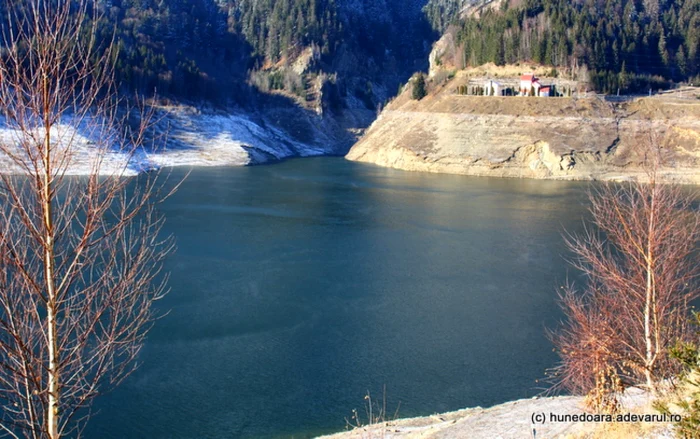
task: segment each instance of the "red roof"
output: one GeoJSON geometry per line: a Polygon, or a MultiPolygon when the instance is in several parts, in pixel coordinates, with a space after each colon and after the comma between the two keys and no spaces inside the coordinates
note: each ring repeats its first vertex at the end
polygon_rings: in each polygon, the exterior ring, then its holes
{"type": "Polygon", "coordinates": [[[540,92],[546,92],[551,91],[551,86],[543,86],[540,88],[540,92]]]}
{"type": "Polygon", "coordinates": [[[531,81],[531,82],[535,80],[535,75],[533,74],[523,74],[520,79],[523,81],[531,81]]]}

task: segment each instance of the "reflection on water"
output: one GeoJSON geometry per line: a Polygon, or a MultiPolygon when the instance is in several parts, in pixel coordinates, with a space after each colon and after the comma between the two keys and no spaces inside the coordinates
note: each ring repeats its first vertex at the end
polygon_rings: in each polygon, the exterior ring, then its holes
{"type": "Polygon", "coordinates": [[[178,237],[178,252],[169,259],[172,293],[158,305],[171,312],[155,325],[141,356],[142,367],[117,390],[97,401],[100,412],[91,422],[86,436],[105,438],[176,438],[303,437],[344,428],[344,418],[361,405],[367,389],[378,395],[386,384],[390,410],[400,401],[400,416],[421,415],[531,396],[539,392],[536,381],[556,360],[543,329],[559,321],[555,289],[566,278],[561,231],[579,229],[584,208],[586,184],[468,177],[404,172],[348,162],[338,158],[298,159],[267,167],[195,169],[178,193],[163,205],[168,230],[178,237]]]}

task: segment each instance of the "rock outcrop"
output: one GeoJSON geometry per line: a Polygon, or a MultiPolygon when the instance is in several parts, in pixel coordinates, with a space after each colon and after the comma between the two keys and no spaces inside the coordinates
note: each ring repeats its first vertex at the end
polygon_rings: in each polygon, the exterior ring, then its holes
{"type": "Polygon", "coordinates": [[[410,100],[407,91],[389,105],[348,153],[347,159],[407,170],[487,176],[561,179],[623,180],[633,178],[646,178],[645,163],[652,144],[658,144],[662,163],[659,177],[666,181],[700,184],[700,100],[656,96],[616,102],[599,97],[583,98],[490,97],[457,95],[452,92],[456,86],[454,80],[421,101],[410,100]]]}

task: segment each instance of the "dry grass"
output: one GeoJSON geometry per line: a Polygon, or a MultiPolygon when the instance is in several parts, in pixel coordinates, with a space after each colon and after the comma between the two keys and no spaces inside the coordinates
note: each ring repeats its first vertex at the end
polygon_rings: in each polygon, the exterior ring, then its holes
{"type": "MultiPolygon", "coordinates": [[[[533,73],[539,77],[548,78],[553,68],[532,63],[522,63],[518,65],[510,64],[502,66],[498,66],[493,63],[488,63],[483,65],[474,67],[469,67],[460,71],[457,75],[462,78],[483,77],[505,78],[518,77],[524,73],[533,73]]],[[[560,74],[563,71],[559,70],[560,74]]]]}
{"type": "Polygon", "coordinates": [[[600,424],[595,426],[592,431],[579,434],[579,435],[566,437],[569,439],[619,439],[644,438],[655,438],[664,437],[666,425],[645,424],[641,423],[636,424],[616,423],[600,424]]]}
{"type": "Polygon", "coordinates": [[[373,399],[370,392],[368,390],[364,398],[364,415],[356,409],[353,409],[351,417],[346,419],[346,429],[359,433],[361,439],[385,439],[390,426],[397,419],[400,406],[400,403],[392,414],[387,412],[387,407],[386,386],[384,386],[381,399],[373,399]]]}

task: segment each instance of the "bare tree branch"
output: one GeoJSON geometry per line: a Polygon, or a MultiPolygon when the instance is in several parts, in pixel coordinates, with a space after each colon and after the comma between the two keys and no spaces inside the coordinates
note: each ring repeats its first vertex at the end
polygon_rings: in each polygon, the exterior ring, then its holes
{"type": "Polygon", "coordinates": [[[162,262],[173,246],[171,238],[159,239],[163,218],[153,209],[163,187],[153,175],[130,179],[127,174],[135,150],[143,143],[153,112],[143,106],[136,126],[125,123],[131,112],[117,94],[113,78],[113,65],[116,58],[114,39],[98,42],[97,27],[101,11],[95,0],[6,0],[6,21],[0,25],[0,116],[12,135],[0,143],[0,159],[5,166],[0,181],[0,436],[58,439],[69,434],[79,436],[90,414],[91,399],[118,384],[131,373],[147,332],[155,318],[152,304],[166,293],[162,262]],[[69,175],[77,166],[90,171],[84,178],[69,175]]]}
{"type": "MultiPolygon", "coordinates": [[[[696,196],[686,189],[656,183],[655,172],[661,162],[653,135],[649,143],[649,183],[605,184],[590,193],[592,228],[587,227],[581,235],[567,237],[567,243],[573,255],[572,265],[583,273],[587,282],[584,288],[579,290],[570,285],[565,288],[560,300],[567,319],[558,331],[550,333],[561,359],[559,366],[553,370],[555,385],[577,393],[597,394],[603,386],[611,394],[618,390],[610,387],[612,377],[623,385],[644,385],[655,393],[660,381],[671,377],[677,372],[675,364],[669,358],[669,348],[679,341],[688,341],[693,335],[689,327],[690,303],[700,296],[700,267],[697,250],[700,239],[700,214],[693,204],[696,196]]],[[[597,403],[607,403],[604,396],[597,403]]]]}

